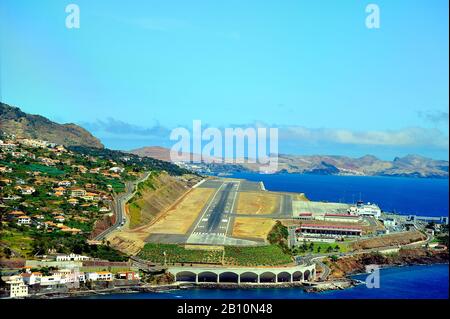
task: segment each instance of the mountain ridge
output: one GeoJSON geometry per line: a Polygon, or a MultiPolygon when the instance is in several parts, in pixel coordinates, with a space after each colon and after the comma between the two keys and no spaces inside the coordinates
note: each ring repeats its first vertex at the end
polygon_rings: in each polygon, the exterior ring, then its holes
{"type": "Polygon", "coordinates": [[[52,121],[45,117],[40,115],[30,114],[23,112],[20,108],[0,102],[0,130],[8,134],[13,134],[18,137],[24,138],[41,139],[50,142],[60,144],[67,146],[84,146],[89,147],[104,148],[103,144],[89,132],[83,128],[73,123],[60,124],[52,121]]]}
{"type": "MultiPolygon", "coordinates": [[[[395,176],[410,177],[433,178],[448,178],[448,170],[449,162],[444,160],[436,160],[419,155],[411,154],[401,157],[395,157],[392,161],[382,160],[373,155],[368,154],[357,158],[338,155],[299,155],[279,154],[278,173],[296,173],[330,175],[349,175],[372,176],[395,176]]],[[[241,171],[259,171],[259,165],[246,163],[240,164],[202,163],[203,168],[206,168],[215,173],[229,173],[241,171]]],[[[131,150],[130,153],[141,156],[151,157],[167,161],[170,160],[169,149],[158,146],[151,146],[131,150]]]]}

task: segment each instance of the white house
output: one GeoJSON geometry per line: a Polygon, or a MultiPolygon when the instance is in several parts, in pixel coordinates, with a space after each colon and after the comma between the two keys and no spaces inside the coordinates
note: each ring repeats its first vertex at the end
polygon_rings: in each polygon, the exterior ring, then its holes
{"type": "Polygon", "coordinates": [[[28,287],[24,282],[21,276],[11,276],[8,281],[5,282],[9,285],[10,298],[14,298],[19,297],[24,297],[28,295],[28,287]]]}
{"type": "Polygon", "coordinates": [[[109,272],[103,271],[99,271],[101,272],[92,272],[86,273],[86,278],[87,280],[98,281],[112,281],[113,277],[113,274],[109,272]]]}
{"type": "Polygon", "coordinates": [[[38,272],[32,272],[34,273],[28,272],[24,273],[22,273],[21,276],[25,284],[29,285],[33,285],[39,283],[40,283],[42,277],[42,273],[38,272]]]}
{"type": "Polygon", "coordinates": [[[65,254],[60,254],[56,255],[56,261],[83,261],[90,260],[90,257],[82,255],[71,253],[67,255],[65,254]]]}
{"type": "Polygon", "coordinates": [[[71,186],[71,182],[69,181],[60,181],[59,183],[58,181],[58,186],[62,186],[69,187],[71,186]]]}
{"type": "Polygon", "coordinates": [[[52,274],[54,275],[46,276],[42,276],[40,282],[41,286],[48,286],[57,285],[61,283],[61,275],[57,274],[52,274]]]}
{"type": "Polygon", "coordinates": [[[27,216],[23,215],[17,218],[17,224],[22,225],[30,225],[31,223],[31,218],[27,216]]]}
{"type": "Polygon", "coordinates": [[[61,276],[60,284],[75,283],[79,283],[79,277],[80,273],[78,269],[63,269],[53,272],[53,275],[57,275],[61,276]]]}
{"type": "Polygon", "coordinates": [[[122,173],[124,170],[124,168],[118,167],[112,167],[108,170],[111,171],[115,173],[122,173]]]}
{"type": "Polygon", "coordinates": [[[36,190],[32,187],[28,187],[29,186],[25,187],[20,187],[21,194],[24,195],[30,195],[34,193],[35,191],[36,190]]]}

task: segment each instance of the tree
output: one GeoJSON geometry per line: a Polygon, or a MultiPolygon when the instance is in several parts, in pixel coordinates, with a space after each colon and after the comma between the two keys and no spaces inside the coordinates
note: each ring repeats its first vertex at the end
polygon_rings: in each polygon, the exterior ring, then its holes
{"type": "Polygon", "coordinates": [[[12,253],[11,249],[9,247],[5,247],[3,251],[6,257],[7,258],[9,259],[11,257],[12,253]]]}
{"type": "Polygon", "coordinates": [[[330,256],[331,261],[334,262],[335,262],[339,259],[338,256],[334,255],[330,256]]]}
{"type": "Polygon", "coordinates": [[[329,253],[333,251],[331,250],[333,250],[331,246],[328,246],[326,252],[329,253]]]}
{"type": "Polygon", "coordinates": [[[335,245],[334,249],[335,251],[339,251],[340,250],[340,246],[339,245],[335,245]]]}

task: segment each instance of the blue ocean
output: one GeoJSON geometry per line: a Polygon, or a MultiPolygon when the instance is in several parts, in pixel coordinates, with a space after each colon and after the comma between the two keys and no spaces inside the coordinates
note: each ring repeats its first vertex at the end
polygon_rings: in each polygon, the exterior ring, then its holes
{"type": "Polygon", "coordinates": [[[347,176],[325,175],[287,174],[236,173],[230,177],[241,178],[253,181],[262,181],[266,189],[273,191],[300,192],[305,193],[310,200],[349,203],[353,203],[360,199],[366,202],[372,202],[378,204],[383,211],[427,216],[449,216],[449,179],[429,179],[398,177],[347,176]]]}
{"type": "MultiPolygon", "coordinates": [[[[380,288],[368,288],[363,284],[344,290],[330,291],[318,293],[306,293],[300,288],[272,288],[250,289],[197,289],[175,290],[166,292],[150,293],[114,294],[97,295],[90,297],[83,297],[89,299],[448,299],[449,295],[448,291],[449,287],[449,270],[448,265],[432,265],[428,266],[414,266],[380,269],[380,288]]],[[[367,275],[357,275],[353,278],[364,281],[367,275]]]]}

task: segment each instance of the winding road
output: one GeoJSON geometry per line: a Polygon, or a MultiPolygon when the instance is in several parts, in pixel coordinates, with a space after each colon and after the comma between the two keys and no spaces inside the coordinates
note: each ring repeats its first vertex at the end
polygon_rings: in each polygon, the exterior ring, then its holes
{"type": "Polygon", "coordinates": [[[151,172],[147,172],[142,178],[132,182],[126,182],[125,187],[125,192],[117,195],[113,197],[112,208],[116,217],[115,223],[110,227],[95,237],[94,240],[100,241],[113,231],[120,227],[125,220],[125,206],[128,201],[134,196],[137,191],[137,185],[142,182],[146,180],[151,174],[151,172]]]}

